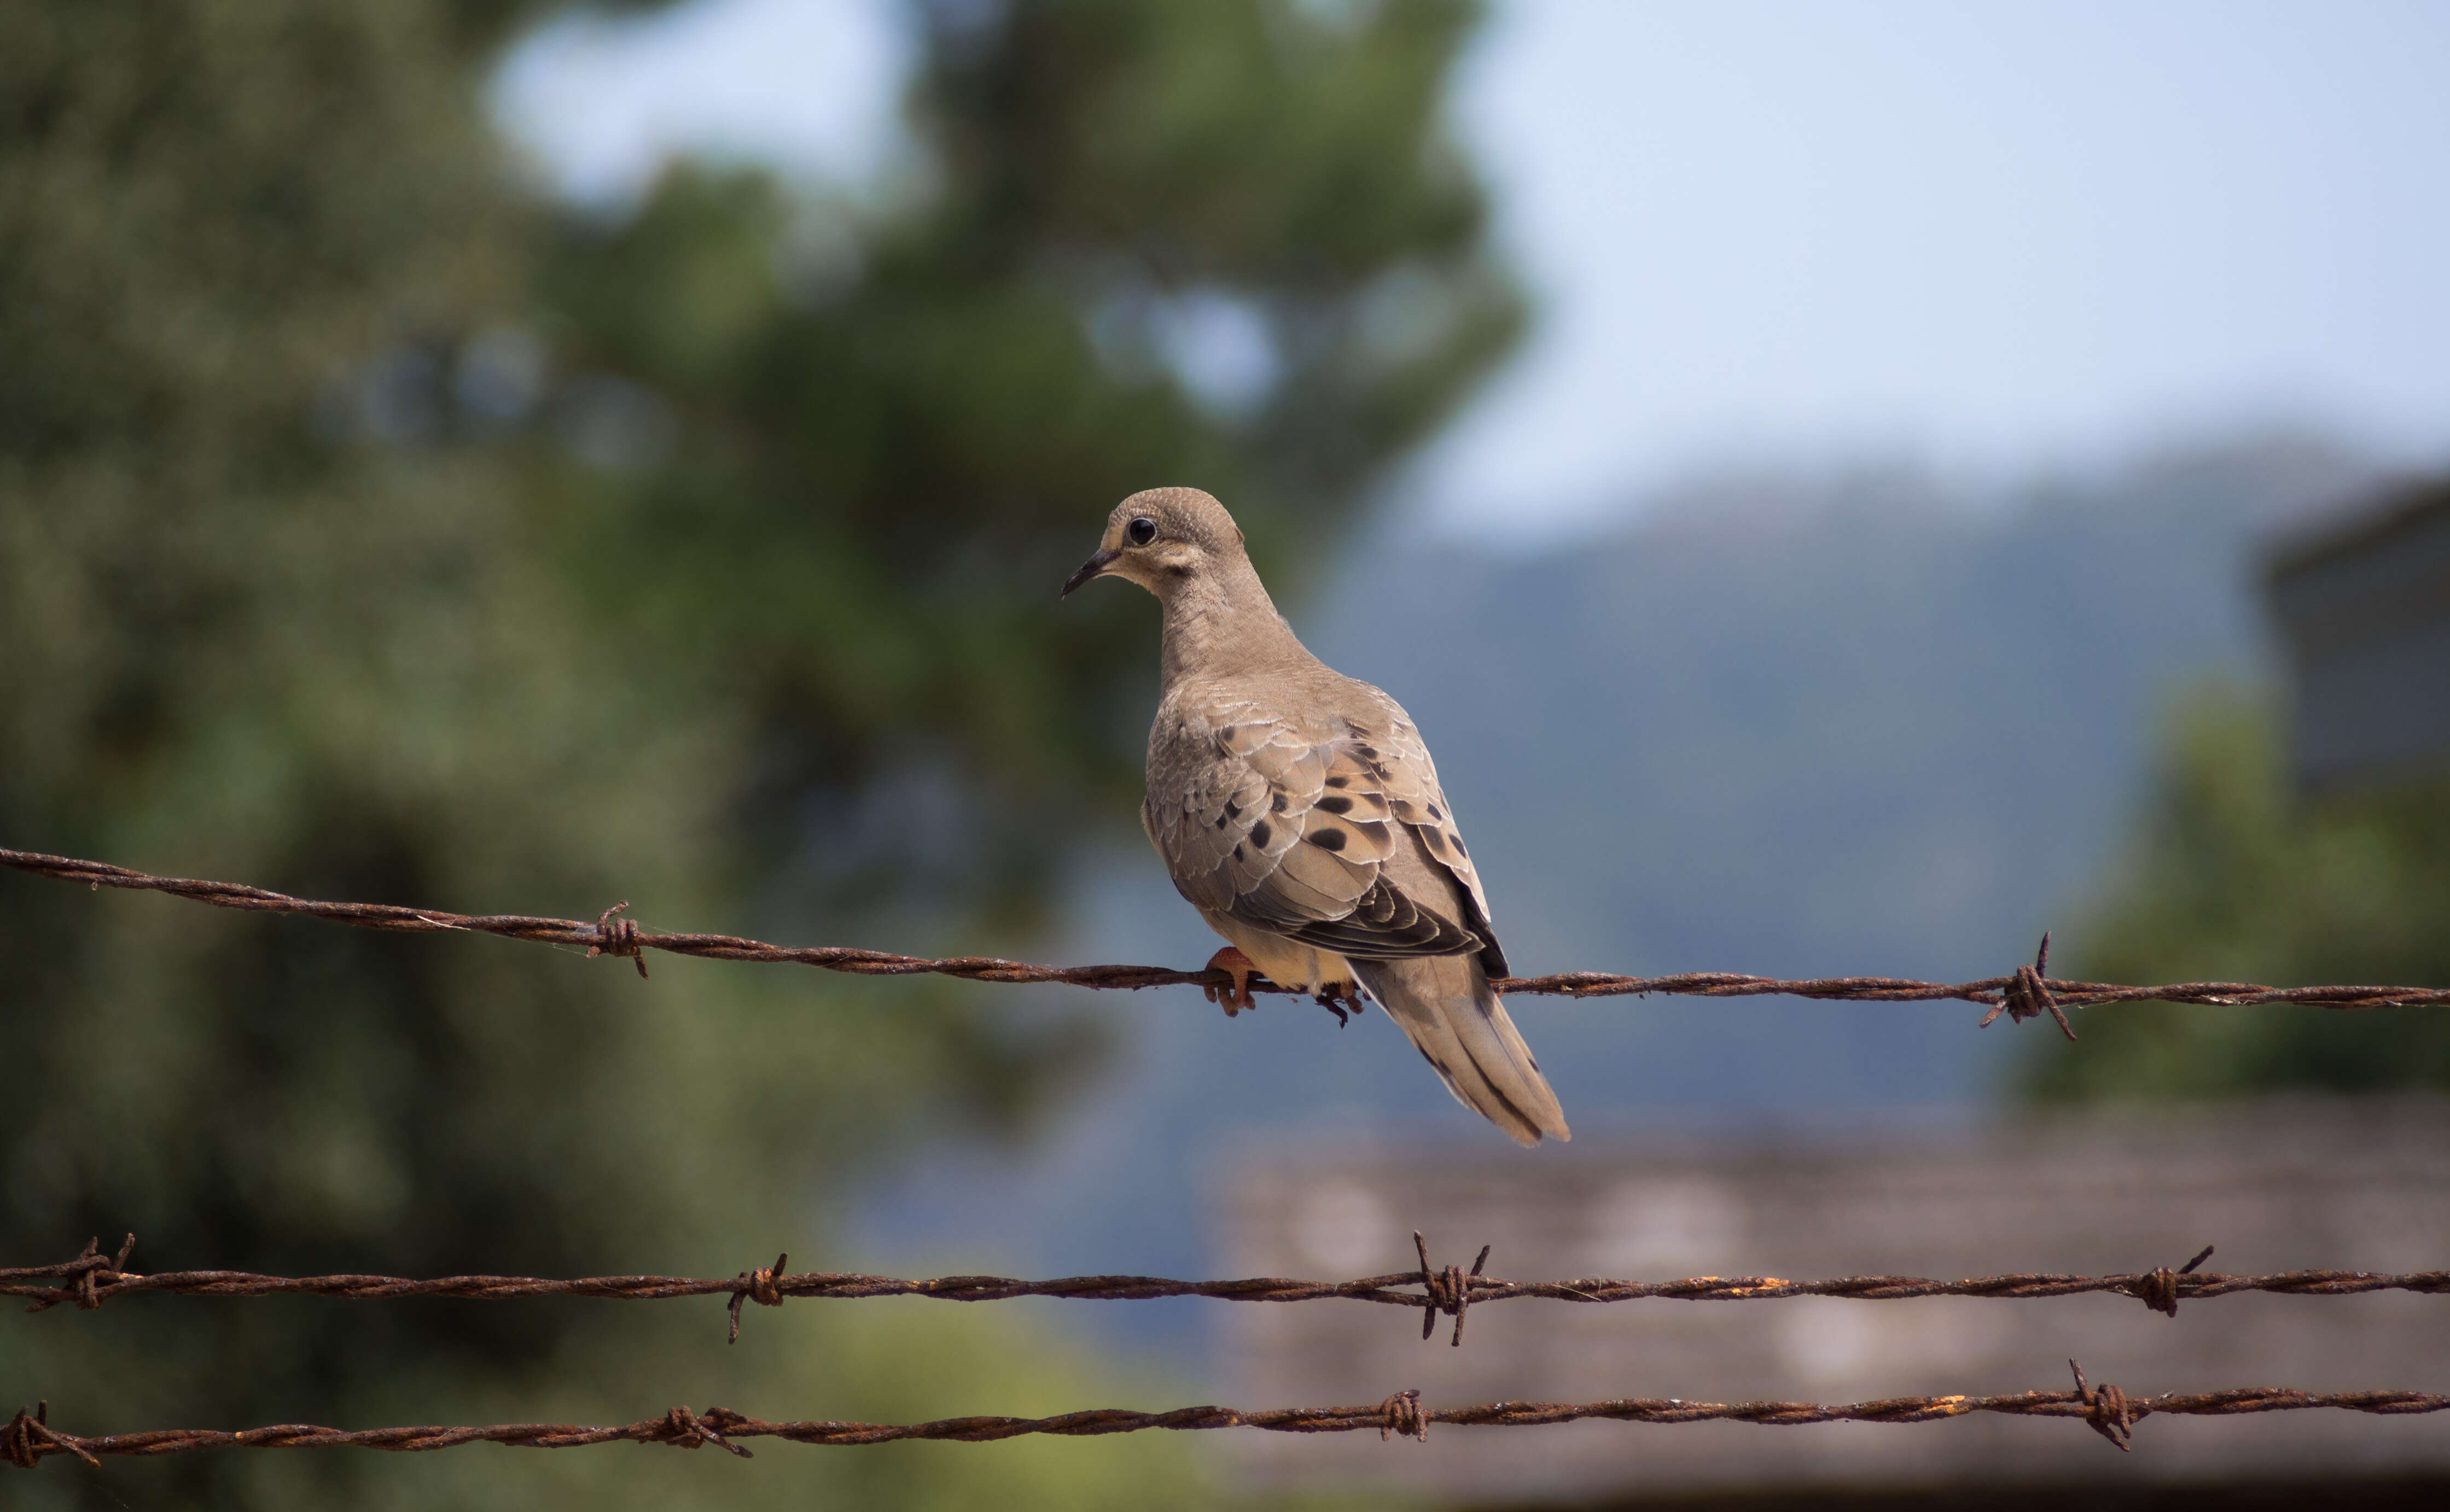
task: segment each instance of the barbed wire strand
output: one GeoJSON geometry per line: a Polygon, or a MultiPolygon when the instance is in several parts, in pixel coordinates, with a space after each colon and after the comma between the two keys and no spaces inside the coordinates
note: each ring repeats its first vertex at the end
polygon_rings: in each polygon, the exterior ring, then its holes
{"type": "Polygon", "coordinates": [[[1670,1399],[1623,1399],[1579,1404],[1506,1401],[1446,1408],[1423,1407],[1417,1391],[1404,1391],[1373,1405],[1261,1410],[1202,1405],[1154,1413],[1110,1407],[1040,1418],[975,1416],[903,1425],[830,1421],[766,1422],[724,1408],[674,1407],[660,1417],[616,1426],[527,1424],[476,1426],[409,1426],[351,1430],[306,1425],[281,1425],[242,1430],[173,1429],[94,1436],[73,1435],[49,1425],[47,1401],[31,1411],[21,1408],[0,1438],[0,1458],[28,1470],[52,1455],[73,1456],[96,1467],[103,1456],[146,1457],[213,1448],[363,1448],[417,1453],[481,1442],[534,1448],[571,1448],[623,1441],[691,1448],[710,1445],[748,1459],[740,1439],[773,1438],[806,1444],[860,1445],[909,1441],[991,1442],[1029,1435],[1082,1437],[1148,1430],[1251,1429],[1305,1434],[1366,1431],[1425,1440],[1430,1425],[1517,1427],[1595,1420],[1670,1425],[1723,1420],[1779,1427],[1835,1422],[1917,1424],[1977,1414],[2078,1419],[2124,1451],[2136,1423],[2156,1415],[2211,1417],[2325,1408],[2391,1417],[2450,1410],[2450,1395],[2387,1390],[2318,1393],[2269,1386],[2138,1399],[2112,1386],[2090,1386],[2072,1361],[2076,1390],[1986,1396],[1917,1396],[1839,1405],[1785,1402],[1700,1403],[1670,1399]]]}
{"type": "Polygon", "coordinates": [[[1853,1276],[1823,1280],[1707,1276],[1654,1282],[1597,1278],[1526,1283],[1429,1266],[1424,1245],[1422,1270],[1332,1282],[1266,1277],[1195,1282],[1137,1275],[1090,1275],[1035,1281],[990,1275],[957,1275],[917,1280],[846,1272],[785,1273],[786,1259],[727,1279],[637,1274],[563,1279],[468,1274],[421,1280],[366,1273],[291,1277],[228,1270],[189,1270],[141,1274],[125,1269],[135,1242],[132,1234],[113,1258],[91,1242],[74,1261],[0,1270],[0,1294],[31,1299],[30,1312],[68,1304],[89,1310],[117,1296],[138,1293],[221,1297],[297,1295],[364,1301],[427,1296],[473,1302],[560,1296],[638,1301],[728,1295],[734,1340],[744,1301],[777,1307],[789,1298],[846,1300],[906,1296],[956,1302],[990,1302],[1028,1297],[1113,1302],[1185,1297],[1262,1303],[1351,1300],[1423,1309],[1425,1329],[1440,1312],[1455,1318],[1458,1343],[1465,1307],[1533,1298],[1589,1304],[1655,1300],[1716,1302],[1817,1297],[1884,1301],[1942,1297],[2029,1300],[2095,1293],[2123,1294],[2173,1317],[2179,1303],[2252,1292],[2302,1296],[2343,1296],[2386,1291],[2450,1295],[2450,1270],[2401,1274],[2316,1269],[2255,1276],[2197,1271],[2210,1246],[2183,1267],[2117,1274],[2015,1273],[1950,1281],[1899,1275],[1853,1276]]]}
{"type": "MultiPolygon", "coordinates": [[[[939,975],[983,982],[1060,984],[1098,989],[1135,989],[1176,985],[1221,989],[1234,985],[1223,970],[1186,971],[1138,965],[1044,966],[988,957],[924,959],[844,946],[789,947],[722,934],[648,932],[622,914],[626,901],[605,911],[594,922],[531,916],[474,916],[398,905],[305,900],[240,883],[156,876],[97,862],[0,848],[0,864],[31,875],[124,889],[153,891],[225,908],[309,917],[360,927],[412,933],[473,932],[631,959],[644,977],[646,950],[723,960],[797,964],[865,976],[939,975]]],[[[1952,984],[1873,977],[1784,979],[1728,973],[1686,973],[1646,979],[1588,971],[1502,979],[1492,984],[1503,993],[1586,998],[1654,994],[1705,997],[1793,996],[1819,999],[1895,1002],[1957,1000],[1980,1004],[2018,1021],[2048,1012],[2071,1034],[2062,1009],[2135,1001],[2164,1001],[2228,1006],[2286,1003],[2343,1010],[2450,1005],[2450,989],[2374,985],[2273,986],[2210,981],[2137,986],[2044,978],[2048,940],[2040,960],[2007,976],[1952,984]]],[[[1250,983],[1251,991],[1307,995],[1261,978],[1250,983]]]]}

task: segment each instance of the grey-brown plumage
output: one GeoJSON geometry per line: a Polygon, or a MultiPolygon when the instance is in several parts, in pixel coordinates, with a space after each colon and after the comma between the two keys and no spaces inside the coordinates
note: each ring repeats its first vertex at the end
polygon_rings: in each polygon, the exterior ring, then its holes
{"type": "Polygon", "coordinates": [[[1150,738],[1143,822],[1178,891],[1260,971],[1278,983],[1324,993],[1358,983],[1398,1023],[1457,1097],[1524,1145],[1571,1137],[1556,1098],[1488,981],[1508,974],[1478,878],[1417,729],[1392,698],[1319,663],[1277,612],[1245,553],[1241,532],[1213,496],[1188,488],[1137,493],[1114,510],[1099,549],[1064,588],[1066,593],[1098,575],[1120,576],[1150,590],[1162,603],[1161,699],[1150,738]]]}

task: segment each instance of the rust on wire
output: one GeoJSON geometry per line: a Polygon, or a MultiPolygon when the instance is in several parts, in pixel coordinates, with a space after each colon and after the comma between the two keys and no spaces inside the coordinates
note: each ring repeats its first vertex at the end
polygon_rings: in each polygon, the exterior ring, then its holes
{"type": "Polygon", "coordinates": [[[33,1312],[70,1303],[87,1309],[131,1292],[206,1296],[311,1295],[355,1301],[430,1296],[480,1302],[549,1295],[639,1301],[714,1295],[727,1297],[735,1342],[740,1309],[747,1301],[773,1307],[791,1297],[846,1300],[905,1296],[960,1302],[985,1302],[1032,1297],[1106,1302],[1193,1296],[1257,1304],[1348,1299],[1421,1309],[1426,1329],[1441,1312],[1455,1318],[1458,1344],[1466,1307],[1523,1298],[1602,1304],[1647,1300],[1726,1302],[1813,1296],[1878,1301],[1944,1297],[2028,1300],[2094,1293],[2127,1295],[2173,1317],[2178,1301],[2253,1292],[2308,1296],[2342,1296],[2384,1291],[2450,1295],[2450,1270],[2406,1273],[2307,1270],[2261,1276],[2200,1272],[2210,1245],[2179,1269],[2100,1275],[2016,1273],[1951,1281],[1889,1274],[1804,1281],[1775,1277],[1700,1277],[1655,1282],[1598,1278],[1520,1283],[1481,1274],[1490,1250],[1485,1246],[1471,1270],[1429,1266],[1425,1240],[1416,1235],[1419,1270],[1334,1282],[1266,1277],[1193,1282],[1138,1275],[1089,1275],[1033,1281],[985,1274],[913,1280],[857,1273],[787,1273],[785,1254],[771,1266],[723,1278],[622,1275],[563,1279],[481,1274],[416,1279],[372,1274],[287,1277],[231,1270],[128,1272],[133,1235],[113,1259],[92,1242],[72,1261],[0,1270],[0,1295],[28,1298],[33,1312]]]}
{"type": "Polygon", "coordinates": [[[2117,1386],[2106,1384],[2097,1389],[2089,1386],[2080,1366],[2072,1358],[2068,1362],[2073,1376],[2076,1395],[2088,1409],[2085,1421],[2114,1447],[2123,1452],[2130,1451],[2133,1423],[2149,1408],[2148,1405],[2130,1401],[2117,1386]]]}
{"type": "MultiPolygon", "coordinates": [[[[987,957],[923,959],[846,946],[788,947],[724,934],[653,934],[609,911],[595,922],[528,916],[471,916],[396,905],[303,900],[244,884],[154,876],[97,862],[0,848],[0,864],[28,874],[118,888],[160,892],[222,907],[311,917],[360,927],[417,933],[471,932],[632,957],[643,973],[646,949],[713,960],[797,964],[865,976],[934,975],[998,983],[1052,983],[1101,989],[1134,989],[1186,984],[1216,989],[1233,985],[1223,970],[1184,971],[1138,965],[1044,966],[987,957]]],[[[1776,979],[1725,973],[1689,973],[1645,979],[1585,971],[1494,981],[1501,993],[1585,998],[1656,994],[1705,997],[1793,996],[1818,999],[1892,1002],[1960,1000],[2008,1012],[2013,1020],[2049,1011],[2069,1030],[2064,1008],[2152,1000],[2210,1005],[2295,1004],[2342,1010],[2450,1005],[2450,988],[2372,985],[2333,985],[2283,988],[2237,982],[2193,982],[2140,986],[2045,979],[2037,963],[2009,976],[1951,984],[1893,978],[1776,979]]],[[[1254,977],[1249,991],[1308,996],[1306,990],[1254,977]]]]}
{"type": "Polygon", "coordinates": [[[32,1470],[43,1457],[55,1453],[71,1453],[98,1469],[100,1461],[68,1437],[48,1427],[48,1400],[43,1400],[31,1413],[21,1407],[0,1437],[0,1458],[19,1468],[32,1470]]]}
{"type": "Polygon", "coordinates": [[[735,1441],[764,1437],[808,1444],[861,1445],[907,1441],[992,1442],[1036,1434],[1082,1437],[1148,1430],[1251,1429],[1302,1434],[1369,1431],[1424,1439],[1430,1424],[1470,1426],[1530,1426],[1590,1420],[1672,1425],[1721,1420],[1779,1427],[1836,1422],[1918,1424],[1980,1414],[2076,1419],[2125,1449],[2136,1423],[2154,1415],[2212,1417],[2298,1410],[2341,1410],[2391,1417],[2450,1411],[2450,1395],[2387,1390],[2321,1393],[2267,1386],[2141,1398],[2082,1385],[2074,1391],[1904,1397],[1840,1405],[1786,1402],[1701,1403],[1671,1399],[1623,1399],[1579,1404],[1506,1401],[1445,1408],[1425,1407],[1411,1390],[1372,1405],[1250,1410],[1207,1405],[1157,1413],[1110,1407],[1040,1418],[977,1416],[903,1425],[830,1421],[766,1422],[725,1408],[674,1408],[660,1416],[622,1425],[516,1424],[477,1426],[407,1426],[355,1430],[292,1424],[241,1430],[172,1429],[93,1436],[72,1435],[48,1425],[48,1407],[19,1412],[0,1440],[0,1458],[29,1470],[49,1456],[72,1455],[93,1464],[102,1457],[146,1457],[213,1448],[366,1448],[420,1453],[478,1442],[535,1448],[564,1448],[627,1442],[691,1448],[711,1444],[746,1459],[750,1452],[735,1441]]]}
{"type": "Polygon", "coordinates": [[[729,1442],[724,1435],[724,1424],[731,1415],[716,1409],[702,1417],[684,1405],[672,1407],[667,1414],[664,1424],[666,1433],[661,1442],[680,1448],[694,1448],[710,1444],[741,1459],[754,1458],[750,1451],[729,1442]]]}
{"type": "Polygon", "coordinates": [[[2215,1246],[2207,1245],[2175,1271],[2167,1267],[2159,1268],[2142,1277],[2129,1292],[2151,1309],[2174,1318],[2180,1297],[2179,1277],[2192,1274],[2214,1251],[2215,1246]]]}
{"type": "Polygon", "coordinates": [[[1382,1403],[1380,1407],[1384,1420],[1380,1427],[1380,1437],[1382,1444],[1393,1436],[1405,1436],[1426,1443],[1427,1424],[1421,1406],[1421,1393],[1414,1387],[1394,1394],[1382,1403]]]}
{"type": "Polygon", "coordinates": [[[1493,1247],[1485,1244],[1467,1277],[1460,1266],[1450,1265],[1439,1272],[1432,1270],[1422,1231],[1412,1231],[1420,1262],[1419,1280],[1427,1305],[1423,1308],[1422,1340],[1430,1339],[1438,1313],[1443,1312],[1455,1320],[1449,1347],[1460,1347],[1466,1309],[1471,1300],[1471,1282],[1485,1279],[1482,1273],[1493,1247]]]}
{"type": "MultiPolygon", "coordinates": [[[[743,1272],[737,1277],[728,1307],[729,1317],[729,1343],[736,1345],[739,1336],[741,1312],[744,1301],[753,1300],[761,1306],[780,1308],[785,1298],[776,1286],[777,1278],[784,1274],[788,1253],[780,1253],[772,1267],[743,1272]]],[[[2174,1302],[2170,1309],[2174,1316],[2174,1302]]]]}
{"type": "Polygon", "coordinates": [[[114,1257],[100,1253],[98,1236],[89,1239],[84,1249],[74,1259],[58,1266],[0,1270],[0,1294],[33,1295],[40,1298],[29,1311],[40,1311],[71,1300],[83,1310],[98,1309],[106,1292],[128,1279],[125,1270],[135,1246],[135,1235],[130,1231],[114,1257]],[[52,1288],[28,1288],[17,1283],[43,1278],[56,1278],[63,1284],[52,1288]]]}
{"type": "Polygon", "coordinates": [[[605,910],[595,923],[595,941],[589,945],[586,954],[590,960],[599,956],[627,957],[632,960],[642,979],[650,975],[640,944],[640,929],[635,920],[614,918],[632,905],[625,900],[605,910]]]}
{"type": "Polygon", "coordinates": [[[2045,973],[2051,934],[2044,932],[2032,966],[2019,966],[2001,995],[1998,1003],[1976,1025],[1985,1029],[2005,1012],[2014,1025],[2047,1011],[2071,1043],[2077,1037],[2066,1015],[2051,991],[2045,973]]]}

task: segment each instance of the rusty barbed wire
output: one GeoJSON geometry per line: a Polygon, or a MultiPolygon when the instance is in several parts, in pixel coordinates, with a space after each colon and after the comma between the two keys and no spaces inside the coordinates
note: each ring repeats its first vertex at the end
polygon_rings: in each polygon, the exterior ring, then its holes
{"type": "Polygon", "coordinates": [[[51,1456],[72,1456],[97,1467],[101,1457],[146,1457],[213,1448],[361,1448],[418,1453],[479,1442],[535,1448],[566,1448],[624,1442],[695,1448],[710,1444],[745,1459],[751,1453],[735,1441],[761,1437],[819,1445],[861,1445],[907,1441],[992,1442],[1029,1435],[1082,1437],[1157,1429],[1181,1431],[1235,1428],[1303,1434],[1364,1431],[1426,1440],[1429,1425],[1532,1426],[1590,1420],[1672,1425],[1722,1420],[1779,1427],[1836,1422],[1915,1424],[1986,1414],[2076,1419],[2126,1450],[2135,1424],[2153,1416],[2217,1416],[2324,1409],[2398,1417],[2450,1410],[2450,1395],[2387,1390],[2318,1393],[2269,1386],[2138,1399],[2112,1386],[2090,1387],[2078,1368],[2076,1391],[1904,1397],[1840,1405],[1765,1401],[1719,1405],[1666,1399],[1623,1399],[1579,1404],[1505,1401],[1445,1408],[1423,1407],[1417,1391],[1402,1391],[1376,1405],[1251,1411],[1206,1405],[1156,1413],[1110,1407],[1040,1418],[973,1416],[903,1425],[831,1421],[765,1422],[724,1408],[674,1407],[659,1417],[621,1425],[515,1424],[481,1426],[407,1426],[355,1430],[292,1424],[240,1430],[173,1429],[94,1436],[72,1435],[49,1425],[48,1402],[18,1414],[0,1434],[0,1460],[29,1470],[51,1456]]]}
{"type": "MultiPolygon", "coordinates": [[[[1044,966],[988,957],[924,959],[845,946],[788,947],[739,937],[700,933],[656,934],[616,916],[628,903],[608,910],[594,922],[531,916],[473,916],[400,905],[304,900],[245,884],[155,876],[99,862],[0,848],[0,864],[28,874],[102,886],[159,892],[221,907],[309,917],[360,927],[412,933],[469,932],[585,949],[587,954],[629,957],[645,973],[644,950],[725,960],[798,964],[860,976],[938,975],[984,982],[1060,984],[1098,989],[1137,989],[1173,985],[1230,987],[1232,978],[1222,970],[1185,971],[1138,965],[1044,966]]],[[[2160,1001],[2212,1005],[2294,1004],[2343,1010],[2450,1005],[2450,989],[2380,985],[2329,985],[2283,988],[2248,983],[2205,981],[2141,986],[2043,979],[2036,963],[2002,977],[1954,983],[1865,977],[1785,979],[1728,973],[1687,973],[1647,979],[1587,971],[1500,979],[1492,984],[1503,993],[1586,998],[1656,994],[1704,997],[1792,996],[1817,999],[1891,1002],[1961,1000],[2006,1012],[2014,1022],[2047,1010],[2071,1034],[2062,1009],[2123,1002],[2160,1001]]],[[[1307,996],[1304,990],[1253,978],[1251,991],[1307,996]]]]}
{"type": "Polygon", "coordinates": [[[1114,1274],[1031,1280],[983,1274],[905,1279],[853,1272],[786,1273],[783,1255],[772,1265],[721,1279],[641,1274],[562,1279],[479,1274],[420,1279],[367,1274],[288,1277],[232,1270],[188,1270],[144,1274],[126,1270],[134,1235],[112,1257],[91,1241],[73,1261],[0,1270],[0,1295],[28,1298],[34,1313],[66,1304],[91,1310],[112,1298],[134,1293],[224,1297],[297,1295],[366,1301],[425,1296],[476,1302],[561,1295],[635,1301],[725,1295],[735,1342],[743,1302],[779,1307],[789,1298],[849,1300],[908,1296],[959,1303],[1043,1298],[1088,1301],[1132,1301],[1185,1297],[1260,1303],[1349,1300],[1423,1309],[1424,1339],[1441,1312],[1457,1320],[1452,1342],[1459,1345],[1465,1308],[1522,1298],[1601,1304],[1648,1300],[1718,1302],[1815,1297],[1888,1301],[1940,1297],[2030,1300],[2095,1293],[2127,1295],[2173,1317],[2179,1303],[2252,1292],[2302,1296],[2343,1296],[2387,1291],[2450,1295],[2450,1270],[2404,1274],[2312,1269],[2256,1276],[2199,1271],[2210,1247],[2181,1267],[2114,1274],[2014,1273],[1956,1280],[1884,1275],[1813,1280],[1707,1276],[1655,1282],[1597,1278],[1523,1283],[1481,1274],[1489,1246],[1468,1275],[1459,1265],[1434,1269],[1419,1235],[1421,1268],[1336,1283],[1271,1277],[1203,1281],[1114,1274]]]}
{"type": "Polygon", "coordinates": [[[2032,966],[2018,966],[2007,986],[2002,990],[1998,1001],[1976,1026],[1986,1029],[2004,1013],[2017,1025],[2047,1011],[2071,1043],[2077,1037],[2069,1018],[2051,991],[2045,974],[2051,936],[2047,930],[2041,939],[2032,966]]]}
{"type": "Polygon", "coordinates": [[[1488,1279],[1482,1274],[1494,1245],[1484,1245],[1467,1276],[1460,1265],[1448,1265],[1442,1271],[1433,1270],[1423,1232],[1417,1230],[1412,1232],[1420,1266],[1419,1277],[1423,1297],[1422,1340],[1430,1339],[1438,1314],[1442,1311],[1455,1320],[1449,1347],[1460,1347],[1467,1309],[1472,1299],[1472,1284],[1488,1279]]]}

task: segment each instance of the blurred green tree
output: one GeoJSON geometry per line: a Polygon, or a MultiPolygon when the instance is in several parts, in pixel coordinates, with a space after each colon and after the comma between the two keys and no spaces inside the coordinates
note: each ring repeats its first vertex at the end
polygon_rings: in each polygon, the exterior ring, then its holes
{"type": "MultiPolygon", "coordinates": [[[[2307,803],[2291,791],[2284,741],[2265,703],[2230,688],[2202,688],[2176,706],[2153,797],[2125,871],[2093,912],[2071,974],[2103,981],[2243,980],[2275,983],[2450,983],[2450,778],[2413,781],[2307,803]]],[[[2335,1014],[2292,1007],[2227,1008],[2158,1004],[2112,1007],[2082,1018],[2077,1044],[2035,1045],[2021,1073],[2030,1094],[2051,1100],[2231,1096],[2287,1089],[2361,1094],[2403,1089],[2450,1090],[2450,1018],[2424,1007],[2335,1014]]]]}
{"type": "MultiPolygon", "coordinates": [[[[1486,249],[1482,199],[1437,111],[1473,6],[1413,0],[1332,11],[1271,0],[1147,6],[1060,0],[923,9],[910,115],[929,166],[886,199],[833,204],[750,175],[675,171],[634,216],[609,225],[523,199],[477,109],[492,60],[536,8],[505,0],[11,1],[0,10],[0,824],[6,843],[328,895],[583,916],[626,894],[656,923],[848,936],[861,920],[968,940],[1027,926],[1083,826],[1129,827],[1120,801],[1154,661],[1121,597],[1057,611],[1052,592],[1123,492],[1166,481],[1216,487],[1288,576],[1328,541],[1387,462],[1435,426],[1512,339],[1520,303],[1486,249]]],[[[1013,1129],[1080,1058],[1077,1035],[944,984],[876,984],[698,964],[634,976],[501,942],[396,939],[0,876],[0,1254],[34,1258],[136,1229],[140,1267],[221,1264],[276,1270],[721,1271],[822,1247],[826,1203],[929,1129],[1013,1129]]],[[[920,1306],[883,1315],[788,1308],[721,1351],[710,1309],[141,1302],[0,1328],[0,1386],[82,1430],[192,1424],[632,1418],[682,1400],[793,1414],[889,1416],[1060,1408],[1107,1367],[1024,1344],[1007,1319],[920,1306]]],[[[827,1489],[865,1503],[1142,1504],[1183,1450],[1128,1440],[707,1462],[686,1455],[205,1456],[47,1470],[10,1488],[29,1505],[661,1504],[719,1475],[745,1504],[827,1489]]]]}
{"type": "Polygon", "coordinates": [[[1520,301],[1484,247],[1484,201],[1438,123],[1443,79],[1475,8],[1447,0],[1356,9],[1340,28],[1292,3],[1176,4],[1078,0],[923,10],[927,47],[911,115],[933,152],[933,184],[873,216],[794,204],[758,175],[673,174],[640,214],[609,229],[576,220],[557,239],[541,284],[559,349],[586,373],[612,436],[660,436],[609,505],[590,479],[575,573],[634,643],[681,649],[672,665],[753,716],[758,785],[742,795],[754,849],[836,916],[866,900],[920,897],[1026,913],[1088,799],[1109,815],[1136,771],[1155,677],[1148,635],[1121,628],[1145,607],[1103,596],[1050,611],[1051,591],[1094,545],[1101,507],[1163,479],[1206,485],[1231,502],[1276,580],[1296,585],[1386,461],[1431,431],[1517,334],[1520,301]]]}

